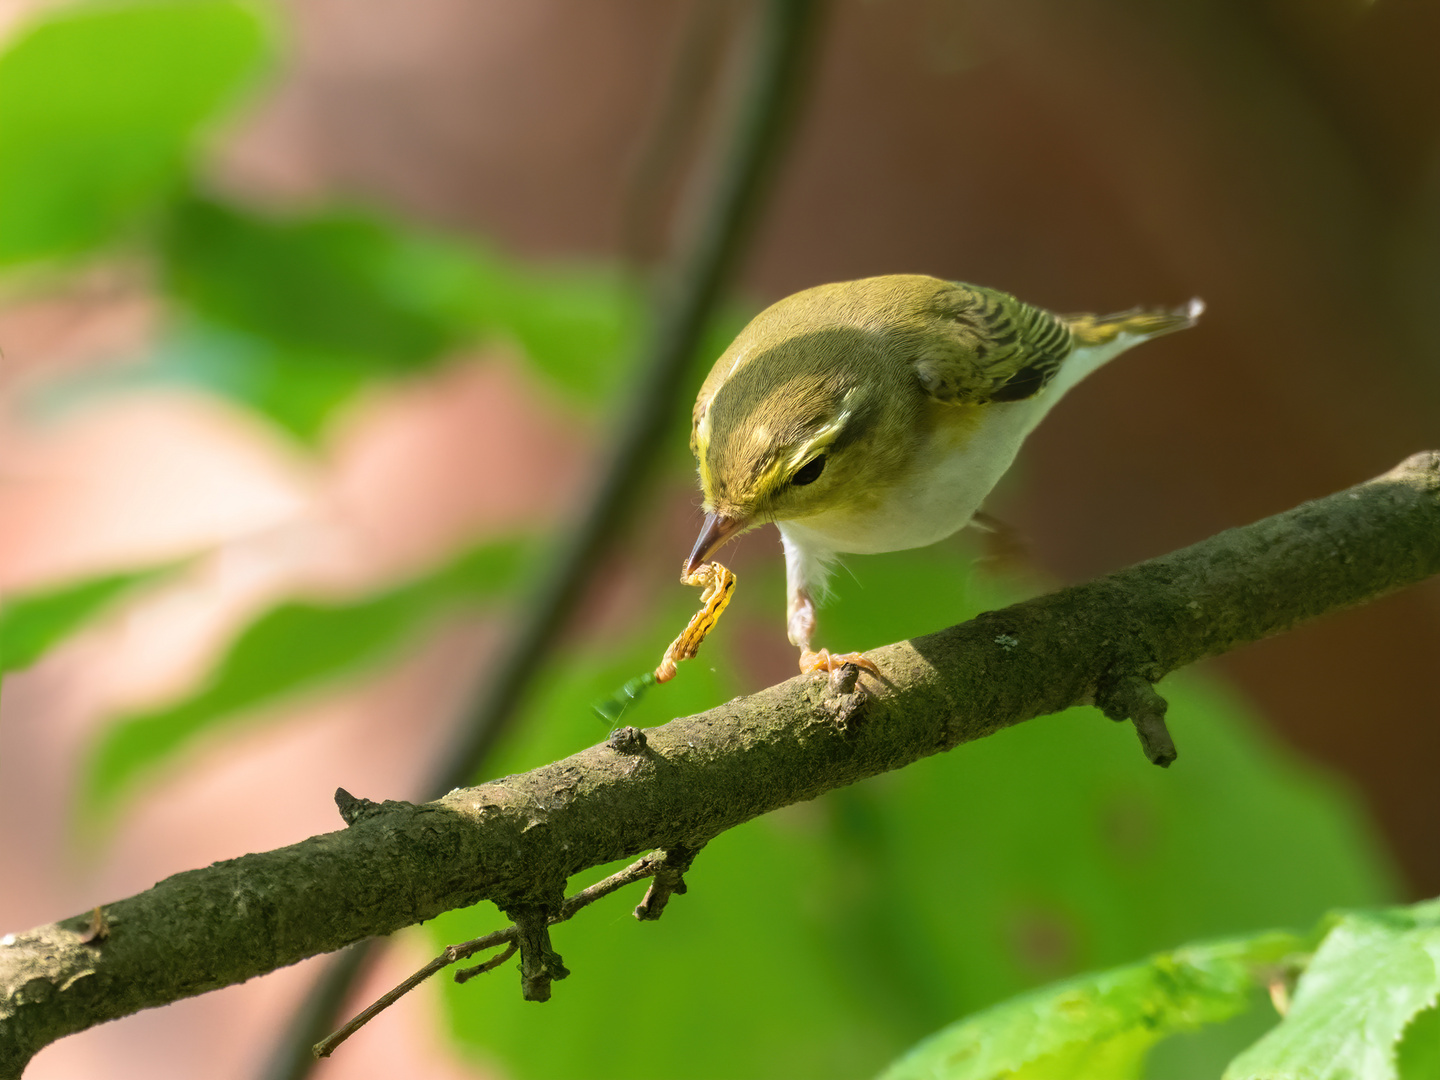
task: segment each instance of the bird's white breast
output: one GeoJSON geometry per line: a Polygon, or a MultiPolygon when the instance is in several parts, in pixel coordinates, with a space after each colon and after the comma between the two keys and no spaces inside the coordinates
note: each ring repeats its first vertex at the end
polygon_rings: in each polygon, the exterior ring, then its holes
{"type": "Polygon", "coordinates": [[[778,523],[791,564],[804,564],[810,580],[830,556],[841,553],[878,553],[930,545],[964,528],[1016,457],[1025,438],[1070,387],[1106,361],[1143,339],[1124,333],[1104,346],[1076,349],[1049,386],[1033,397],[1023,401],[985,405],[977,423],[960,437],[942,425],[919,450],[914,464],[902,482],[868,493],[867,505],[829,511],[823,514],[778,523]]]}
{"type": "Polygon", "coordinates": [[[1033,422],[1034,401],[992,404],[961,446],[954,447],[951,433],[939,430],[920,451],[904,482],[871,493],[866,505],[778,523],[782,535],[822,558],[834,553],[879,553],[929,545],[949,536],[966,525],[1014,459],[1033,422]]]}

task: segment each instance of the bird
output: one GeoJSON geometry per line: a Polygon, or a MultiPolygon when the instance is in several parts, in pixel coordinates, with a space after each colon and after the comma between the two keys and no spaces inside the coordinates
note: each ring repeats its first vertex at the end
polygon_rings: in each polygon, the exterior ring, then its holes
{"type": "Polygon", "coordinates": [[[1115,356],[1149,339],[1196,325],[1205,307],[1198,298],[1174,309],[1135,309],[1112,315],[1057,315],[996,289],[915,274],[894,274],[814,286],[778,301],[755,316],[718,359],[700,389],[692,414],[691,450],[696,459],[705,518],[683,572],[691,576],[728,540],[753,527],[774,522],[780,533],[787,572],[787,638],[799,648],[801,672],[834,671],[848,663],[876,672],[875,665],[861,654],[815,649],[816,600],[825,594],[830,570],[839,555],[877,553],[927,546],[965,528],[1015,458],[1025,438],[1069,389],[1115,356]]]}

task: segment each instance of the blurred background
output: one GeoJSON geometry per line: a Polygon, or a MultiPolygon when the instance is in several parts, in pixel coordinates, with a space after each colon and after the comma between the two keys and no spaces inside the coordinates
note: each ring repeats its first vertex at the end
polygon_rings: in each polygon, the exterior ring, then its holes
{"type": "MultiPolygon", "coordinates": [[[[756,2],[415,0],[66,4],[6,0],[0,7],[0,756],[0,930],[20,930],[134,893],[175,872],[337,828],[335,787],[374,799],[421,797],[594,487],[636,388],[639,357],[688,227],[703,210],[753,48],[756,2]]],[[[794,113],[734,278],[688,371],[670,430],[544,671],[477,777],[530,768],[605,737],[587,703],[654,663],[695,603],[673,573],[699,525],[686,437],[691,397],[727,337],[764,304],[812,283],[915,271],[996,286],[1060,312],[1206,299],[1201,327],[1131,354],[1077,389],[1037,432],[988,509],[1016,529],[1023,551],[998,562],[965,538],[923,552],[850,560],[821,624],[828,644],[864,649],[1162,553],[1361,481],[1440,441],[1440,10],[1427,0],[1082,0],[834,0],[813,29],[794,113]]],[[[362,1032],[316,1072],[320,1076],[864,1076],[943,1023],[1033,985],[1206,936],[1310,923],[1327,909],[1440,893],[1440,583],[1434,582],[1222,658],[1166,682],[1181,760],[1165,774],[1147,765],[1126,728],[1076,709],[744,827],[710,845],[659,925],[629,918],[640,892],[611,898],[554,934],[574,975],[545,1007],[521,1003],[508,969],[459,988],[439,978],[362,1032]]],[[[257,1077],[326,961],[94,1029],[43,1051],[26,1076],[257,1077]]],[[[626,720],[651,725],[789,676],[779,545],[767,529],[736,546],[737,601],[703,656],[626,720]]],[[[488,906],[398,936],[352,992],[352,1012],[445,945],[502,925],[488,906]]],[[[1156,1051],[1154,1076],[1206,1076],[1268,1022],[1260,1009],[1228,1027],[1156,1051]]]]}

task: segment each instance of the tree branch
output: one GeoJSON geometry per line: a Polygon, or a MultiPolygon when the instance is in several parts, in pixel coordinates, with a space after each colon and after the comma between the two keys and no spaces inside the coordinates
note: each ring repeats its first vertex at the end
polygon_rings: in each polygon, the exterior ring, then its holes
{"type": "MultiPolygon", "coordinates": [[[[434,974],[451,965],[493,948],[507,946],[503,951],[481,964],[458,972],[454,976],[456,982],[463,983],[502,964],[519,949],[519,923],[458,945],[448,946],[440,955],[386,993],[341,1027],[313,1047],[313,1058],[327,1057],[342,1043],[367,1023],[434,974]]],[[[566,921],[589,904],[629,884],[653,875],[662,862],[662,855],[645,856],[622,870],[566,899],[558,913],[550,917],[549,926],[566,921]]]]}
{"type": "Polygon", "coordinates": [[[103,907],[108,936],[85,941],[95,920],[91,912],[0,940],[0,1077],[16,1076],[38,1048],[94,1024],[210,990],[488,899],[518,916],[523,951],[526,919],[535,938],[528,976],[532,990],[563,972],[536,914],[561,911],[564,883],[578,871],[645,851],[694,852],[720,833],[757,816],[982,737],[1009,725],[1111,695],[1112,715],[1125,699],[1142,715],[1158,711],[1132,680],[1151,685],[1172,670],[1440,573],[1440,452],[1416,455],[1378,479],[1101,579],[1006,608],[938,633],[869,652],[882,675],[851,681],[801,677],[646,732],[643,746],[602,744],[531,772],[449,794],[427,805],[348,803],[348,829],[170,877],[145,893],[103,907]]]}

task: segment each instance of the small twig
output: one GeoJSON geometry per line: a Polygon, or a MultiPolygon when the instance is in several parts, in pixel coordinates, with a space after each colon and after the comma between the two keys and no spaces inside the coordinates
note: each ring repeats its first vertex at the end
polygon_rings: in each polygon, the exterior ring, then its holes
{"type": "Polygon", "coordinates": [[[432,975],[454,961],[442,954],[386,993],[340,1028],[312,1047],[313,1056],[317,1059],[327,1057],[342,1043],[372,1019],[432,975]]]}
{"type": "Polygon", "coordinates": [[[375,804],[369,800],[356,797],[342,787],[337,787],[333,797],[340,815],[347,826],[354,825],[356,821],[361,819],[375,804]]]}
{"type": "Polygon", "coordinates": [[[634,915],[640,921],[654,921],[660,918],[672,894],[683,894],[688,890],[683,877],[692,864],[698,851],[677,847],[662,852],[654,872],[654,879],[641,903],[635,908],[634,915]]]}
{"type": "Polygon", "coordinates": [[[518,943],[512,941],[505,950],[480,965],[458,971],[453,976],[455,983],[462,984],[479,975],[494,969],[506,961],[518,951],[518,943]]]}
{"type": "Polygon", "coordinates": [[[1149,761],[1163,768],[1176,761],[1177,751],[1164,719],[1168,704],[1149,681],[1136,675],[1127,675],[1117,679],[1096,694],[1096,704],[1109,719],[1118,722],[1129,719],[1133,723],[1144,753],[1149,761]]]}
{"type": "Polygon", "coordinates": [[[443,967],[469,958],[480,952],[506,944],[513,944],[516,940],[516,929],[513,924],[502,929],[458,945],[448,946],[428,967],[437,964],[436,971],[443,967]]]}
{"type": "MultiPolygon", "coordinates": [[[[506,944],[505,951],[479,965],[456,973],[455,980],[461,983],[499,966],[511,957],[519,948],[517,927],[513,924],[498,931],[446,948],[442,953],[381,997],[341,1027],[313,1046],[312,1051],[316,1058],[327,1057],[342,1043],[372,1019],[437,972],[486,950],[506,944]]],[[[549,918],[548,925],[564,922],[588,905],[627,885],[653,875],[666,862],[663,853],[652,853],[566,899],[557,913],[549,918]]]]}
{"type": "Polygon", "coordinates": [[[628,261],[638,268],[647,269],[663,254],[666,218],[674,219],[673,204],[677,201],[686,171],[693,171],[700,153],[696,136],[714,121],[712,100],[721,84],[725,58],[736,35],[734,24],[743,8],[720,0],[694,0],[673,54],[658,112],[632,166],[621,209],[621,247],[628,261]]]}
{"type": "Polygon", "coordinates": [[[552,920],[552,913],[541,904],[524,904],[510,908],[507,912],[514,920],[521,961],[520,965],[522,998],[528,1001],[547,1002],[551,995],[551,982],[567,978],[570,973],[561,956],[552,946],[549,931],[552,920]]]}
{"type": "Polygon", "coordinates": [[[607,739],[605,744],[617,753],[630,755],[642,753],[647,745],[647,738],[643,731],[632,726],[625,726],[612,731],[607,739]]]}
{"type": "Polygon", "coordinates": [[[91,913],[90,921],[85,933],[80,938],[81,942],[87,944],[96,944],[104,941],[110,935],[110,928],[102,906],[96,906],[91,913]]]}
{"type": "Polygon", "coordinates": [[[664,853],[650,853],[622,870],[580,891],[564,901],[558,914],[551,924],[567,920],[586,906],[626,885],[654,875],[664,862],[664,853]]]}

